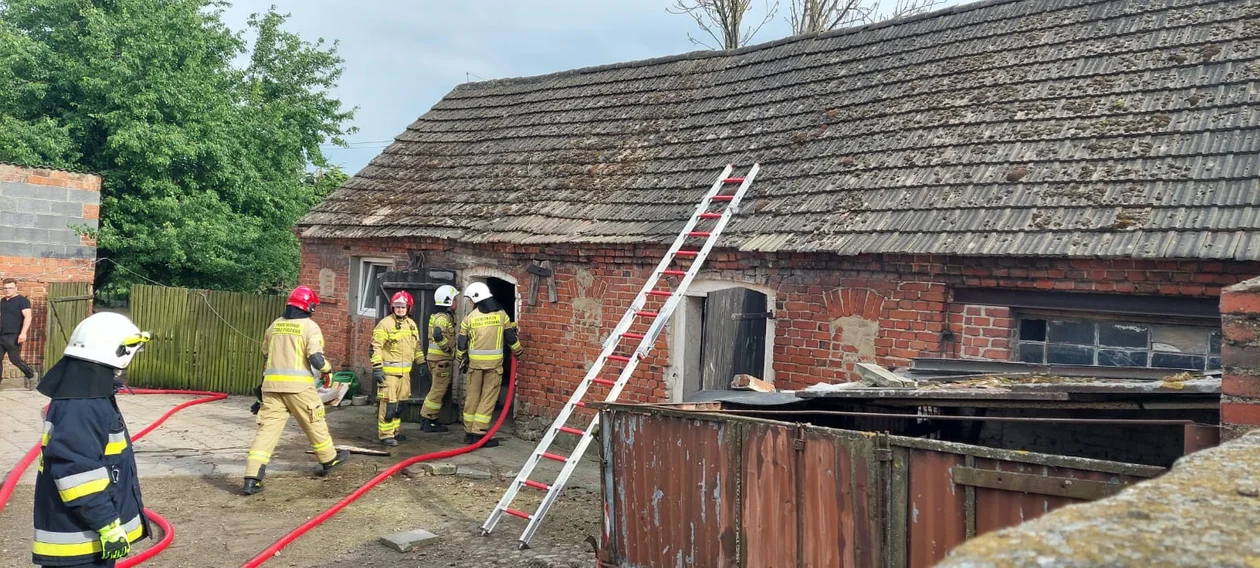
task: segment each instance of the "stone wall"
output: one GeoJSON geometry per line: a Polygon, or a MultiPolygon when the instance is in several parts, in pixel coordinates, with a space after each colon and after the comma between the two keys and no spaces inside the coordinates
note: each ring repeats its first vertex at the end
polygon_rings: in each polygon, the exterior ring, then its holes
{"type": "Polygon", "coordinates": [[[949,568],[1012,568],[1019,567],[1064,568],[1090,566],[1129,567],[1184,566],[1243,567],[1260,566],[1260,482],[1260,432],[1254,432],[1228,443],[1184,457],[1165,475],[1130,487],[1113,497],[1094,502],[1064,507],[1030,522],[977,537],[956,548],[938,567],[949,568]]]}

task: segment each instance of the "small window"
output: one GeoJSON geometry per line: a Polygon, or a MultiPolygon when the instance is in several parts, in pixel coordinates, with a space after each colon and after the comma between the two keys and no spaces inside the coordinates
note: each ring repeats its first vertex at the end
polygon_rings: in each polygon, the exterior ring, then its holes
{"type": "Polygon", "coordinates": [[[376,292],[374,288],[377,278],[392,267],[392,262],[386,259],[378,259],[354,257],[351,264],[351,280],[354,286],[351,292],[351,304],[360,316],[376,317],[375,303],[376,299],[376,292]]]}
{"type": "Polygon", "coordinates": [[[1015,352],[1019,361],[1028,363],[1167,368],[1174,369],[1212,370],[1220,369],[1220,329],[1193,325],[1161,325],[1133,322],[1063,318],[1046,316],[1024,315],[1019,318],[1019,335],[1015,352]]]}

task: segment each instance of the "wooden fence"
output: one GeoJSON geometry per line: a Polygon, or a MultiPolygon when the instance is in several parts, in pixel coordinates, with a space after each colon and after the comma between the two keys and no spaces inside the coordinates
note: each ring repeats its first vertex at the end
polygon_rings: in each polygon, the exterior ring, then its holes
{"type": "Polygon", "coordinates": [[[92,297],[89,283],[83,282],[48,283],[46,306],[46,327],[44,335],[44,346],[43,369],[50,369],[62,356],[70,336],[77,325],[92,313],[92,297]]]}
{"type": "Polygon", "coordinates": [[[268,325],[283,313],[285,297],[141,285],[132,287],[130,302],[131,317],[140,328],[153,333],[153,338],[128,369],[128,383],[134,387],[204,390],[248,395],[260,382],[264,364],[261,348],[262,338],[268,325]]]}

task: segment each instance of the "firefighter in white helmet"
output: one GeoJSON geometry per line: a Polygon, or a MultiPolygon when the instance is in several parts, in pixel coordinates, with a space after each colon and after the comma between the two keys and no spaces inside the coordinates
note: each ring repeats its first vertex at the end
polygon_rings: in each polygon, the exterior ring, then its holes
{"type": "Polygon", "coordinates": [[[128,429],[115,399],[120,373],[151,338],[122,314],[101,312],[84,319],[72,332],[62,358],[45,374],[36,389],[52,400],[44,412],[44,428],[34,498],[33,563],[43,566],[76,566],[111,567],[128,554],[132,543],[151,534],[144,512],[136,465],[128,429]]]}
{"type": "Polygon", "coordinates": [[[395,446],[406,437],[401,434],[401,403],[411,397],[410,377],[413,365],[424,363],[424,353],[420,350],[419,326],[409,315],[415,302],[407,291],[399,291],[391,297],[391,314],[380,321],[374,329],[372,336],[370,361],[373,367],[373,377],[376,384],[378,403],[378,440],[385,446],[395,446]]]}
{"type": "Polygon", "coordinates": [[[435,305],[439,308],[428,318],[428,345],[425,357],[431,378],[431,386],[425,397],[421,412],[422,420],[422,428],[424,432],[446,432],[449,428],[437,422],[443,399],[451,383],[455,344],[455,327],[454,320],[455,300],[460,293],[454,286],[443,285],[434,292],[435,305]]]}
{"type": "MultiPolygon", "coordinates": [[[[523,353],[516,325],[493,298],[486,284],[475,281],[467,287],[464,294],[476,307],[462,320],[457,338],[456,355],[465,371],[466,390],[463,417],[466,434],[464,443],[471,444],[486,435],[499,394],[503,369],[505,344],[518,357],[523,353]]],[[[494,447],[498,445],[497,440],[489,439],[482,447],[494,447]]]]}

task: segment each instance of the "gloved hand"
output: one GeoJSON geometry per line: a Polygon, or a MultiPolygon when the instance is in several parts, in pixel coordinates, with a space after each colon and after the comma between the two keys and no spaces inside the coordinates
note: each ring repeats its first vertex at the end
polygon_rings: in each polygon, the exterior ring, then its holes
{"type": "Polygon", "coordinates": [[[384,377],[383,368],[380,366],[375,366],[372,370],[372,377],[376,385],[384,384],[384,377]]]}
{"type": "Polygon", "coordinates": [[[130,549],[126,530],[121,525],[120,520],[115,519],[113,522],[97,531],[102,545],[102,550],[101,555],[104,560],[115,560],[123,558],[129,553],[130,549]]]}
{"type": "Polygon", "coordinates": [[[261,386],[257,386],[254,390],[256,397],[256,401],[252,404],[250,408],[251,414],[256,415],[259,411],[261,407],[262,401],[262,395],[261,386]]]}

